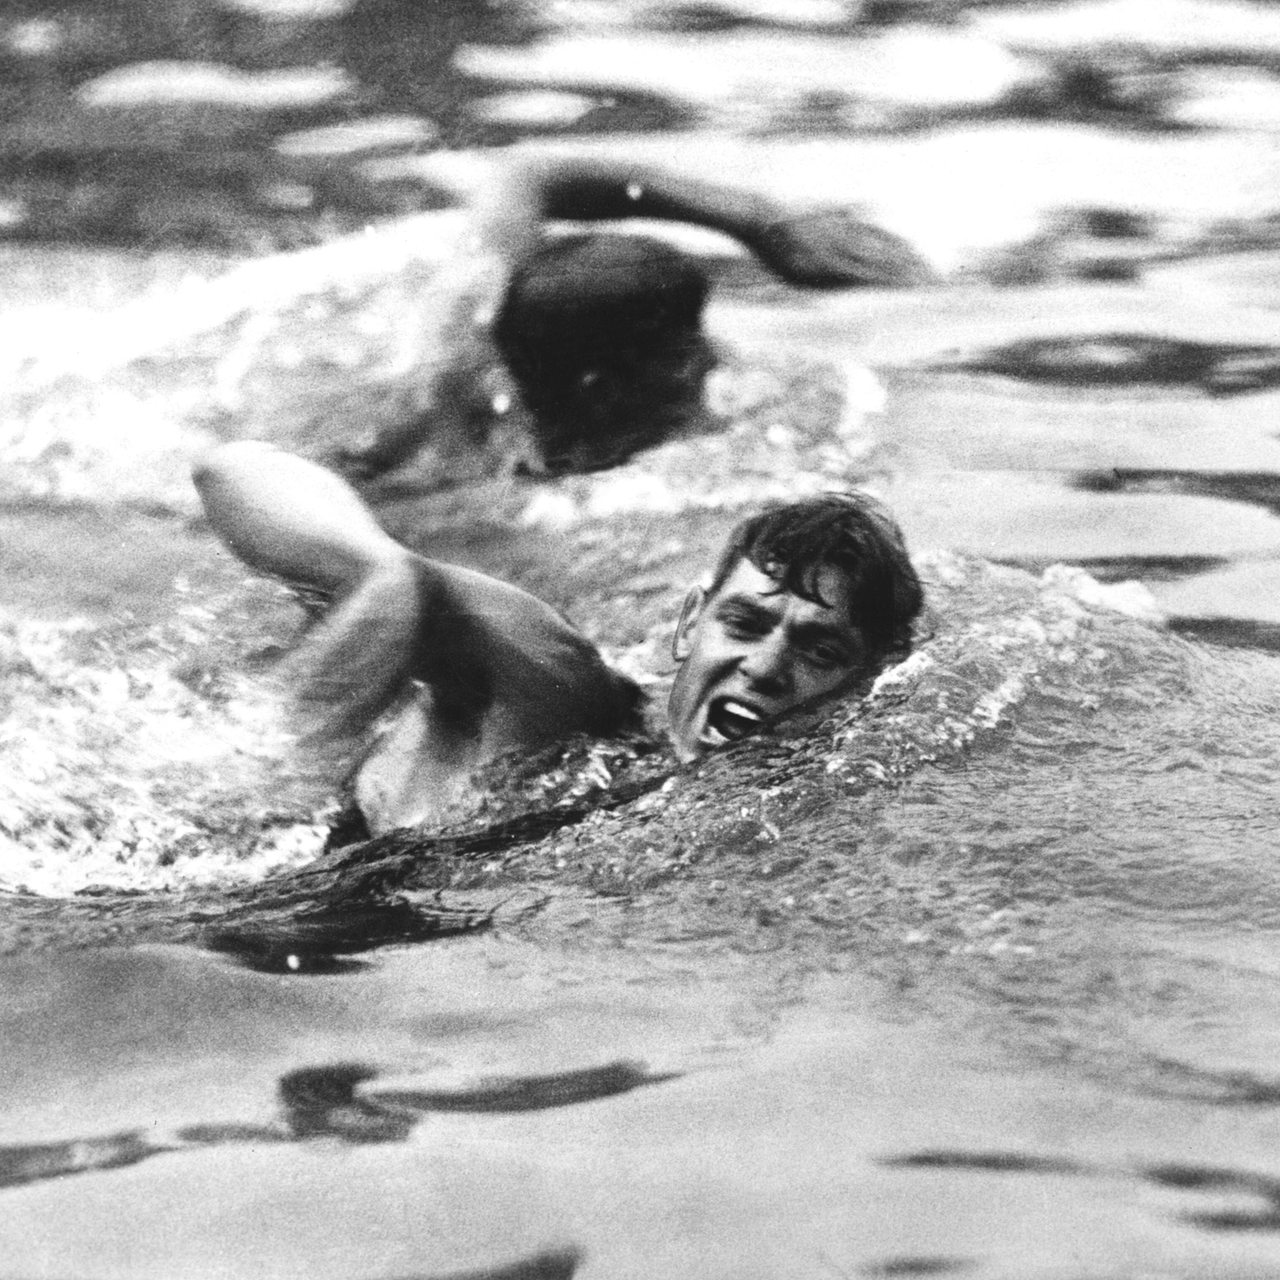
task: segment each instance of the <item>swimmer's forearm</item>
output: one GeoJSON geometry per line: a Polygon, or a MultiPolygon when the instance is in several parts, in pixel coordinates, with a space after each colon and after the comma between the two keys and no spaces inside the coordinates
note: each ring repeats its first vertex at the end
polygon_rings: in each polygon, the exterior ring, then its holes
{"type": "Polygon", "coordinates": [[[799,285],[823,287],[921,285],[935,278],[930,266],[905,239],[861,218],[854,209],[842,206],[795,207],[764,194],[713,184],[690,176],[622,161],[563,157],[541,161],[532,184],[527,172],[516,176],[524,191],[519,206],[540,205],[542,217],[597,220],[643,217],[686,222],[719,230],[737,239],[780,278],[799,285]]]}
{"type": "Polygon", "coordinates": [[[231,549],[251,567],[323,590],[333,597],[333,606],[277,670],[292,691],[303,736],[316,747],[338,746],[363,732],[402,691],[427,638],[425,619],[436,568],[408,551],[383,531],[356,492],[340,477],[321,466],[259,442],[238,442],[214,448],[195,468],[194,479],[212,524],[231,549]]]}
{"type": "Polygon", "coordinates": [[[545,161],[535,171],[531,186],[540,200],[543,217],[595,221],[638,217],[689,222],[719,230],[748,243],[785,211],[776,201],[760,194],[724,186],[645,165],[602,159],[575,158],[545,161]]]}
{"type": "Polygon", "coordinates": [[[371,575],[397,567],[409,554],[381,528],[356,492],[340,477],[323,467],[260,442],[244,441],[214,448],[194,469],[193,478],[211,523],[228,546],[251,567],[337,595],[345,594],[371,575]]]}

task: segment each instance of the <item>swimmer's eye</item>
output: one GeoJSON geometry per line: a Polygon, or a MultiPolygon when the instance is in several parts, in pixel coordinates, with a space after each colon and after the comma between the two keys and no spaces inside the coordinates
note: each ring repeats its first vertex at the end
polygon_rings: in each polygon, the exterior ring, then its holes
{"type": "Polygon", "coordinates": [[[825,669],[833,669],[839,667],[851,666],[853,662],[853,654],[842,647],[825,642],[803,647],[800,655],[811,665],[825,669]]]}
{"type": "Polygon", "coordinates": [[[739,609],[725,609],[718,613],[718,619],[731,638],[738,639],[747,639],[756,638],[766,635],[772,628],[774,621],[770,616],[739,609]]]}

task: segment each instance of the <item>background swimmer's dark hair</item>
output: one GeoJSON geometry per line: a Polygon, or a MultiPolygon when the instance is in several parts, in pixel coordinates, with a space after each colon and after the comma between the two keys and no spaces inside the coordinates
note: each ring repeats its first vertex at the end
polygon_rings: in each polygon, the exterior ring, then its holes
{"type": "Polygon", "coordinates": [[[711,349],[700,326],[709,286],[704,271],[683,253],[659,241],[639,236],[598,233],[560,238],[538,248],[514,274],[494,332],[497,343],[533,416],[543,459],[551,470],[581,470],[610,465],[701,421],[703,381],[712,364],[711,349]]]}
{"type": "Polygon", "coordinates": [[[830,606],[836,603],[823,598],[816,587],[819,570],[827,564],[843,574],[848,584],[848,607],[868,642],[870,664],[878,668],[907,655],[911,647],[913,624],[923,605],[923,589],[908,556],[902,532],[886,508],[865,494],[830,493],[813,498],[769,507],[735,527],[718,562],[708,595],[714,595],[743,558],[774,579],[780,587],[805,599],[830,606]]]}

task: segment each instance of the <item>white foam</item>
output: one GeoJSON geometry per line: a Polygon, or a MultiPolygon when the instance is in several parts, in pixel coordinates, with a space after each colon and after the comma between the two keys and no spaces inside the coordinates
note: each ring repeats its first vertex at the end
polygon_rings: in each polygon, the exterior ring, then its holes
{"type": "Polygon", "coordinates": [[[330,792],[308,763],[296,758],[280,700],[265,681],[225,681],[218,698],[202,697],[168,671],[163,654],[181,643],[182,634],[155,642],[156,657],[125,660],[84,642],[85,625],[17,622],[0,629],[0,660],[7,673],[8,710],[0,734],[0,884],[43,893],[69,894],[92,883],[143,889],[253,877],[307,860],[322,848],[330,792]]]}

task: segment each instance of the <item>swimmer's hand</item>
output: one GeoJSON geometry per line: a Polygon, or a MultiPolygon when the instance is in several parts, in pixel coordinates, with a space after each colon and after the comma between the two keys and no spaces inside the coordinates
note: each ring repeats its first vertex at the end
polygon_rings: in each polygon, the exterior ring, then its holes
{"type": "Polygon", "coordinates": [[[901,237],[862,220],[845,207],[824,207],[778,217],[765,224],[751,239],[751,246],[762,261],[790,283],[819,287],[877,286],[882,287],[911,287],[935,282],[936,275],[922,257],[901,237]]]}

